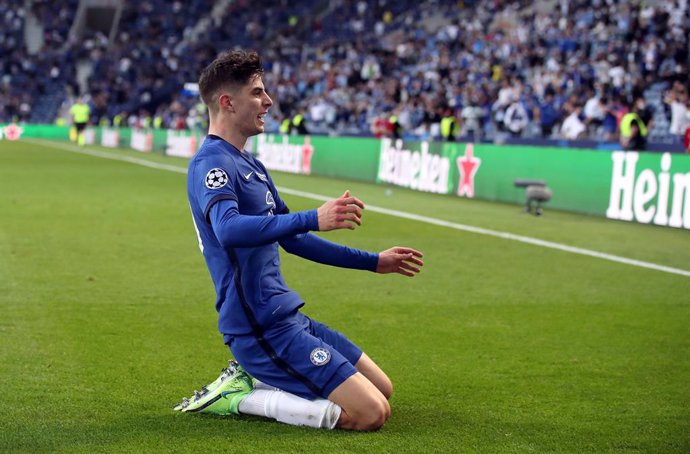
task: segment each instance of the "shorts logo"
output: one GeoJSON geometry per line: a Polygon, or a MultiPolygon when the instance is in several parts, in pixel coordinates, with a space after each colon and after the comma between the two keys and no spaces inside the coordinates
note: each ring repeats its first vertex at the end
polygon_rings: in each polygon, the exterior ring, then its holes
{"type": "Polygon", "coordinates": [[[331,357],[331,353],[327,349],[318,347],[320,348],[316,348],[311,352],[310,357],[311,362],[316,366],[322,366],[326,364],[330,361],[331,357]]]}
{"type": "Polygon", "coordinates": [[[206,176],[205,180],[205,184],[207,188],[212,189],[218,189],[226,185],[228,181],[228,177],[226,173],[223,169],[219,168],[214,168],[209,171],[206,176]]]}

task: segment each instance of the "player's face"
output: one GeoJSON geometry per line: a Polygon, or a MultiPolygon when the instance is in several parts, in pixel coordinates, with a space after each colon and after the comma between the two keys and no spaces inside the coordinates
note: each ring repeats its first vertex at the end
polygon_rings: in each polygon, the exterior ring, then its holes
{"type": "Polygon", "coordinates": [[[242,134],[248,137],[264,132],[265,122],[265,116],[273,102],[266,92],[263,82],[260,76],[254,76],[249,83],[240,88],[234,97],[233,101],[233,105],[237,114],[237,126],[242,134]]]}

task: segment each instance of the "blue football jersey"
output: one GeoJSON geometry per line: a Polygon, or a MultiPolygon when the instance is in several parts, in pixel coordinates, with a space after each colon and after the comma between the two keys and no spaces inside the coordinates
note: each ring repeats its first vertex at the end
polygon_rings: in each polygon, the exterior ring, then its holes
{"type": "MultiPolygon", "coordinates": [[[[284,316],[303,304],[298,295],[286,286],[279,269],[280,264],[277,241],[254,247],[234,248],[229,251],[222,246],[213,230],[209,212],[213,206],[222,201],[234,202],[240,214],[265,217],[287,212],[287,208],[280,198],[264,166],[250,154],[242,153],[229,143],[216,136],[208,136],[190,163],[188,174],[188,194],[195,226],[198,232],[199,244],[214,282],[217,295],[216,308],[219,312],[219,330],[226,334],[246,334],[251,332],[254,324],[264,326],[270,321],[265,318],[284,316]],[[242,306],[243,302],[249,306],[251,313],[242,306]]],[[[237,231],[236,235],[251,235],[255,232],[237,231]]],[[[310,230],[306,221],[302,231],[310,230]]]]}
{"type": "Polygon", "coordinates": [[[219,331],[226,335],[226,342],[231,335],[259,334],[267,327],[289,315],[304,304],[298,294],[287,287],[280,270],[279,245],[291,252],[311,260],[330,265],[375,271],[378,255],[332,243],[307,232],[318,230],[317,210],[292,213],[280,197],[270,176],[262,163],[246,152],[242,152],[218,136],[208,135],[189,165],[188,174],[188,195],[199,244],[214,283],[217,296],[216,307],[219,314],[219,331]]]}

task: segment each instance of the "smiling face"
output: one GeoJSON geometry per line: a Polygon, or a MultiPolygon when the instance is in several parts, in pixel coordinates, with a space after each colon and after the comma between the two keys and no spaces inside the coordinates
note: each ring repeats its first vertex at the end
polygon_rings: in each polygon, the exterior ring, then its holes
{"type": "Polygon", "coordinates": [[[209,110],[209,133],[221,137],[242,151],[249,137],[264,132],[266,114],[272,105],[272,101],[265,90],[262,79],[263,70],[260,57],[255,51],[233,50],[221,54],[202,71],[199,81],[199,94],[209,110]]]}
{"type": "Polygon", "coordinates": [[[265,116],[273,103],[271,99],[266,92],[263,82],[260,75],[256,75],[250,79],[248,83],[234,88],[220,95],[219,100],[221,110],[225,109],[228,113],[227,120],[230,127],[238,133],[247,138],[264,132],[265,122],[265,116]]]}

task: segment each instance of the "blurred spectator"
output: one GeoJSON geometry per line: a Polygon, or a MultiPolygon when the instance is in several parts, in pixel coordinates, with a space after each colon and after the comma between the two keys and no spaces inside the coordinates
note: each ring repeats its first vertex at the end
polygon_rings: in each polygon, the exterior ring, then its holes
{"type": "Polygon", "coordinates": [[[126,111],[122,111],[114,115],[114,116],[112,120],[112,126],[117,128],[124,127],[129,124],[128,123],[128,112],[126,111]]]}
{"type": "Polygon", "coordinates": [[[602,125],[603,140],[611,142],[616,140],[617,135],[618,124],[617,120],[618,112],[621,108],[620,102],[614,101],[609,102],[605,97],[600,100],[604,109],[604,115],[602,125]]]}
{"type": "Polygon", "coordinates": [[[647,127],[643,121],[639,114],[640,108],[640,104],[636,103],[629,112],[624,115],[621,121],[620,128],[620,143],[624,150],[630,150],[641,151],[646,148],[646,139],[648,132],[647,127]]]}
{"type": "Polygon", "coordinates": [[[288,135],[291,133],[292,127],[292,120],[291,115],[287,114],[285,115],[284,115],[281,121],[279,129],[279,132],[284,135],[288,135]]]}
{"type": "Polygon", "coordinates": [[[511,133],[513,136],[520,137],[527,126],[529,122],[527,111],[519,100],[515,98],[507,108],[504,114],[503,122],[507,131],[511,133]]]}
{"type": "Polygon", "coordinates": [[[306,120],[304,114],[304,109],[299,109],[296,114],[292,117],[291,121],[292,131],[295,131],[299,135],[308,135],[309,133],[308,129],[306,125],[306,120]]]}
{"type": "Polygon", "coordinates": [[[560,119],[560,115],[559,110],[556,106],[553,93],[549,91],[545,94],[544,99],[538,106],[538,117],[540,121],[541,133],[541,137],[548,138],[552,136],[554,128],[560,119]]]}
{"type": "Polygon", "coordinates": [[[393,112],[388,119],[390,126],[390,134],[391,138],[395,139],[399,139],[402,137],[402,133],[403,129],[399,121],[399,116],[398,118],[397,112],[393,112]]]}
{"type": "Polygon", "coordinates": [[[561,125],[560,136],[567,140],[575,140],[580,139],[583,137],[587,127],[580,117],[582,109],[578,104],[574,104],[568,107],[570,113],[569,113],[561,125]]]}
{"type": "Polygon", "coordinates": [[[456,141],[459,128],[458,122],[455,113],[451,108],[447,108],[441,120],[440,126],[442,139],[448,142],[452,142],[456,141]]]}
{"type": "Polygon", "coordinates": [[[603,125],[604,118],[606,114],[605,105],[599,95],[590,89],[588,92],[589,96],[583,108],[584,122],[590,136],[595,136],[598,128],[603,125]]]}
{"type": "Polygon", "coordinates": [[[382,117],[378,117],[374,119],[372,126],[372,132],[376,138],[380,138],[389,136],[391,132],[391,127],[390,123],[387,118],[382,117]]]}
{"type": "Polygon", "coordinates": [[[688,102],[688,93],[686,87],[677,81],[674,84],[672,89],[666,94],[665,102],[670,106],[671,114],[671,119],[669,133],[679,138],[683,136],[687,128],[690,124],[688,122],[688,110],[687,106],[688,102]]]}
{"type": "Polygon", "coordinates": [[[461,136],[468,137],[475,141],[481,140],[482,136],[482,124],[485,114],[484,110],[480,105],[477,95],[471,95],[468,103],[462,108],[461,113],[462,125],[461,136]]]}
{"type": "Polygon", "coordinates": [[[647,103],[643,96],[639,96],[635,101],[634,109],[637,113],[644,124],[648,131],[652,129],[653,125],[654,111],[647,103]]]}

